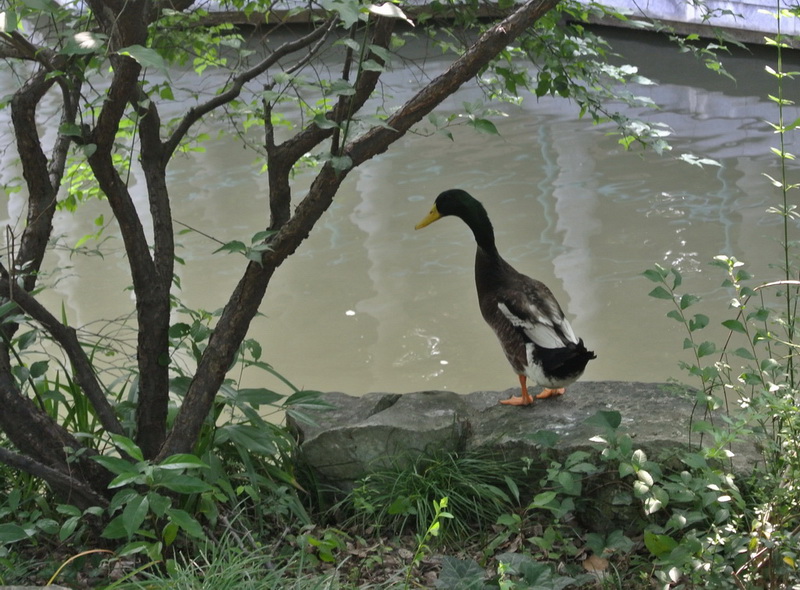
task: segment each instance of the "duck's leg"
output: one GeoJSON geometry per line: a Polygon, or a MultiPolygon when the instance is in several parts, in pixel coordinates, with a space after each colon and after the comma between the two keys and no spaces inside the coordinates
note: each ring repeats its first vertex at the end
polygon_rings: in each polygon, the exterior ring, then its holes
{"type": "Polygon", "coordinates": [[[506,405],[529,405],[533,403],[534,399],[528,392],[527,387],[527,379],[525,375],[521,374],[519,377],[521,392],[521,397],[513,396],[506,400],[501,400],[500,403],[506,405]]]}
{"type": "Polygon", "coordinates": [[[546,388],[536,396],[536,399],[546,399],[555,396],[559,396],[565,394],[565,388],[561,388],[553,389],[546,388]]]}

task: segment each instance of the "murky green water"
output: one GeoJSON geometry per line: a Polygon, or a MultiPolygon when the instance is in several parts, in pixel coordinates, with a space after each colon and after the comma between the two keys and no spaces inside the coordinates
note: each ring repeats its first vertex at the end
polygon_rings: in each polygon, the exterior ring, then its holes
{"type": "MultiPolygon", "coordinates": [[[[658,381],[678,376],[684,334],[664,316],[669,306],[646,296],[652,285],[639,274],[654,263],[677,266],[685,275],[685,288],[704,297],[704,312],[724,312],[729,294],[719,287],[723,277],[706,262],[721,252],[749,261],[758,280],[777,278],[768,265],[779,262],[777,219],[764,212],[779,196],[762,174],[776,174],[777,159],[769,152],[777,140],[763,120],[776,118],[776,108],[766,95],[775,91],[763,68],[772,57],[764,49],[726,59],[738,82],[711,74],[701,65],[648,37],[614,32],[615,46],[659,85],[643,89],[665,108],[647,116],[670,124],[675,151],[663,156],[638,150],[624,151],[606,129],[577,118],[577,107],[565,100],[530,99],[497,122],[501,136],[478,135],[465,127],[456,129],[454,143],[443,137],[406,136],[383,155],[350,174],[335,202],[305,244],[276,274],[250,335],[264,346],[264,359],[299,386],[322,390],[403,392],[435,388],[465,392],[516,386],[516,379],[478,310],[473,281],[474,242],[466,226],[450,218],[416,233],[413,228],[442,189],[462,187],[484,202],[495,225],[499,249],[516,268],[544,281],[553,289],[585,343],[598,354],[583,378],[658,381]],[[721,167],[698,168],[675,160],[682,151],[719,160],[721,167]]],[[[206,153],[180,159],[170,167],[175,219],[222,240],[247,239],[265,224],[268,206],[252,155],[223,141],[208,143],[206,153]]],[[[74,326],[131,310],[128,273],[118,238],[105,243],[106,257],[100,265],[60,251],[49,260],[51,267],[70,268],[47,299],[58,309],[62,300],[74,326]]],[[[181,298],[189,305],[213,309],[222,307],[246,262],[235,255],[211,254],[219,245],[197,234],[182,236],[181,298]]],[[[86,220],[60,214],[58,230],[72,240],[94,230],[90,220],[105,207],[93,202],[86,220]]],[[[409,92],[411,73],[400,71],[391,78],[397,100],[409,92]]],[[[449,108],[479,96],[469,87],[449,102],[449,108]]],[[[10,200],[7,217],[13,224],[21,207],[16,197],[10,200]]],[[[787,94],[798,97],[797,82],[788,81],[787,94]]],[[[312,176],[298,178],[298,197],[312,176]]]]}

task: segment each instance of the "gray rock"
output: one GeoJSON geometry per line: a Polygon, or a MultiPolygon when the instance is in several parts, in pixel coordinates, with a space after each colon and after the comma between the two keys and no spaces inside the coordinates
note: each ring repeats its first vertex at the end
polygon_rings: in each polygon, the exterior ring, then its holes
{"type": "MultiPolygon", "coordinates": [[[[519,391],[513,388],[503,392],[479,391],[466,395],[443,391],[396,394],[376,393],[355,397],[339,393],[327,393],[324,398],[335,409],[309,413],[316,424],[310,425],[290,420],[289,425],[299,439],[302,457],[319,481],[347,490],[358,479],[373,470],[403,461],[416,454],[434,450],[445,451],[479,450],[495,451],[510,459],[525,456],[535,459],[540,452],[531,436],[541,430],[559,434],[558,450],[565,455],[579,448],[592,449],[591,438],[602,433],[602,428],[586,424],[586,420],[602,410],[619,412],[622,417],[621,430],[633,437],[635,448],[641,448],[650,458],[663,460],[682,446],[700,443],[699,434],[690,435],[690,422],[706,419],[695,407],[693,392],[669,384],[626,382],[580,382],[571,386],[565,395],[537,402],[527,407],[502,406],[497,403],[519,391]]],[[[749,472],[761,458],[753,448],[733,449],[736,471],[749,472]]]]}

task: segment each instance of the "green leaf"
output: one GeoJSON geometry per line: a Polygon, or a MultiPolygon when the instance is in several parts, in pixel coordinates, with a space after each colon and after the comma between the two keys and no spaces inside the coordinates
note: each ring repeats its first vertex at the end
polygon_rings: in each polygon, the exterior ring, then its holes
{"type": "Polygon", "coordinates": [[[560,471],[556,478],[558,482],[562,487],[565,493],[575,496],[580,495],[581,489],[581,480],[570,472],[560,471]]]}
{"type": "Polygon", "coordinates": [[[473,127],[479,132],[488,134],[493,135],[499,135],[499,131],[493,122],[487,119],[480,118],[470,119],[469,124],[473,127]]]}
{"type": "Polygon", "coordinates": [[[674,290],[678,288],[682,283],[682,276],[679,271],[679,270],[674,267],[670,269],[670,273],[673,277],[673,282],[672,289],[674,290]]]}
{"type": "Polygon", "coordinates": [[[59,5],[53,0],[22,0],[22,4],[31,9],[38,11],[46,12],[51,14],[55,12],[59,9],[59,5]]]}
{"type": "Polygon", "coordinates": [[[169,507],[171,507],[172,500],[169,498],[154,491],[152,491],[147,494],[151,512],[160,518],[163,517],[169,507]]]}
{"type": "Polygon", "coordinates": [[[140,448],[129,438],[122,435],[115,434],[111,434],[111,438],[115,446],[135,460],[140,462],[144,460],[143,454],[140,448]]]}
{"type": "Polygon", "coordinates": [[[531,441],[538,446],[545,449],[550,449],[555,448],[560,439],[560,435],[552,431],[546,430],[540,430],[531,434],[525,435],[525,438],[531,441]]]}
{"type": "Polygon", "coordinates": [[[167,65],[163,58],[156,50],[138,45],[133,45],[120,49],[117,53],[130,57],[139,63],[142,67],[146,68],[150,67],[155,68],[168,77],[167,65]]]}
{"type": "Polygon", "coordinates": [[[355,94],[355,89],[351,83],[343,79],[337,79],[332,82],[330,86],[327,90],[327,94],[338,96],[350,96],[355,94]]]}
{"type": "Polygon", "coordinates": [[[319,113],[314,117],[313,122],[314,124],[321,129],[325,130],[330,129],[339,128],[339,125],[334,121],[326,117],[325,113],[319,113]]]}
{"type": "Polygon", "coordinates": [[[188,324],[183,322],[179,322],[170,326],[168,333],[169,338],[176,339],[182,338],[188,335],[190,331],[191,326],[188,324]]]}
{"type": "Polygon", "coordinates": [[[734,332],[742,333],[746,333],[747,331],[744,325],[740,321],[732,319],[722,321],[722,325],[728,329],[734,332]]]}
{"type": "Polygon", "coordinates": [[[130,538],[138,531],[145,519],[149,510],[149,501],[146,495],[137,495],[127,504],[122,514],[122,524],[128,538],[130,538]]]}
{"type": "Polygon", "coordinates": [[[80,517],[74,516],[65,521],[62,525],[58,536],[59,540],[63,542],[67,539],[73,534],[77,527],[80,522],[80,517]]]}
{"type": "Polygon", "coordinates": [[[129,461],[116,457],[100,455],[91,457],[93,460],[100,464],[108,470],[115,474],[128,474],[132,473],[137,474],[140,472],[137,467],[129,461]]]}
{"type": "Polygon", "coordinates": [[[196,519],[195,519],[184,510],[176,509],[169,509],[167,512],[168,517],[189,535],[203,540],[206,536],[201,526],[196,519]]]}
{"type": "Polygon", "coordinates": [[[0,545],[12,543],[23,540],[28,539],[30,536],[26,530],[17,524],[11,523],[4,524],[0,524],[0,545]]]}
{"type": "Polygon", "coordinates": [[[196,456],[191,454],[177,454],[168,457],[158,465],[162,469],[170,469],[174,470],[183,469],[195,469],[199,468],[208,469],[208,465],[196,456]]]}
{"type": "Polygon", "coordinates": [[[103,530],[101,537],[109,539],[117,539],[126,538],[127,534],[123,522],[123,515],[119,515],[111,520],[107,526],[103,530]]]}
{"type": "Polygon", "coordinates": [[[649,296],[660,299],[671,300],[673,299],[673,295],[666,289],[662,286],[656,286],[651,292],[650,290],[649,296]]]}
{"type": "Polygon", "coordinates": [[[221,441],[228,440],[251,453],[256,453],[266,455],[272,455],[276,453],[277,449],[268,432],[263,429],[254,427],[246,424],[228,424],[223,426],[219,429],[219,433],[221,441]]]}
{"type": "MultiPolygon", "coordinates": [[[[151,553],[158,544],[145,541],[135,541],[124,545],[123,547],[115,551],[115,556],[121,558],[127,556],[138,554],[146,554],[150,555],[151,553]]],[[[156,551],[160,554],[157,548],[156,551]]]]}
{"type": "Polygon", "coordinates": [[[169,522],[165,526],[162,531],[162,537],[164,544],[168,547],[172,545],[177,537],[180,527],[174,522],[169,522]]]}
{"type": "Polygon", "coordinates": [[[518,502],[520,498],[520,492],[518,487],[515,481],[511,478],[507,476],[504,476],[504,480],[511,494],[515,498],[518,502]]]}
{"type": "Polygon", "coordinates": [[[478,563],[471,559],[460,559],[450,556],[445,556],[442,558],[441,569],[436,584],[437,588],[465,590],[482,590],[484,587],[484,570],[478,563]]]}
{"type": "Polygon", "coordinates": [[[698,346],[697,353],[698,357],[702,357],[710,355],[716,353],[716,347],[714,343],[709,341],[704,341],[698,346]]]}
{"type": "Polygon", "coordinates": [[[680,310],[684,310],[692,305],[696,304],[700,300],[699,297],[689,294],[685,294],[681,296],[679,303],[680,310]]]}
{"type": "Polygon", "coordinates": [[[81,137],[82,133],[79,125],[72,123],[65,123],[60,126],[58,131],[62,135],[74,137],[81,137]]]}
{"type": "Polygon", "coordinates": [[[707,315],[701,314],[696,314],[689,322],[689,330],[693,332],[705,328],[710,321],[707,315]]]}
{"type": "Polygon", "coordinates": [[[642,275],[648,279],[653,282],[660,283],[665,279],[667,275],[666,271],[662,268],[658,266],[658,269],[650,269],[643,271],[642,275]]]}
{"type": "Polygon", "coordinates": [[[42,361],[37,361],[31,364],[29,371],[31,378],[35,379],[45,375],[48,369],[49,361],[45,360],[40,360],[42,361]]]}
{"type": "Polygon", "coordinates": [[[413,506],[411,501],[408,497],[403,495],[394,499],[394,501],[387,507],[387,513],[391,515],[411,515],[416,514],[416,510],[413,506]]]}
{"type": "Polygon", "coordinates": [[[682,323],[684,322],[684,318],[681,313],[677,310],[673,309],[666,314],[666,317],[670,318],[678,322],[682,323]]]}
{"type": "Polygon", "coordinates": [[[244,388],[238,390],[236,393],[236,399],[241,402],[256,406],[265,405],[273,405],[282,400],[284,396],[271,390],[264,388],[244,388]]]}
{"type": "Polygon", "coordinates": [[[653,555],[660,558],[668,554],[678,546],[678,542],[668,535],[656,534],[648,530],[646,530],[644,534],[644,539],[645,545],[648,550],[653,555]]]}
{"type": "Polygon", "coordinates": [[[238,240],[234,240],[224,244],[212,253],[217,253],[221,251],[232,253],[245,253],[248,249],[246,245],[242,242],[238,240]]]}
{"type": "Polygon", "coordinates": [[[708,466],[707,462],[704,456],[698,453],[687,453],[681,457],[682,462],[683,462],[688,466],[694,469],[703,469],[708,466]]]}
{"type": "Polygon", "coordinates": [[[192,494],[201,493],[212,490],[214,487],[197,477],[182,474],[170,479],[161,482],[160,486],[177,493],[184,494],[192,494]]]}
{"type": "Polygon", "coordinates": [[[373,59],[365,59],[360,65],[360,69],[367,71],[382,72],[386,70],[385,66],[373,59]]]}
{"type": "Polygon", "coordinates": [[[545,508],[549,507],[556,498],[558,494],[554,491],[545,491],[547,492],[542,492],[536,495],[529,506],[529,508],[535,509],[536,508],[545,508]]]}
{"type": "Polygon", "coordinates": [[[132,484],[144,483],[145,479],[144,475],[138,471],[131,472],[123,473],[118,475],[110,481],[107,487],[110,489],[114,489],[132,484]]]}
{"type": "Polygon", "coordinates": [[[616,430],[621,425],[621,414],[617,411],[611,411],[601,410],[585,420],[585,424],[593,426],[597,426],[606,429],[616,430]]]}
{"type": "Polygon", "coordinates": [[[0,12],[0,32],[9,33],[16,31],[19,25],[19,16],[16,12],[8,11],[0,12]]]}
{"type": "Polygon", "coordinates": [[[349,28],[361,18],[360,13],[360,6],[358,2],[353,0],[347,0],[343,1],[337,0],[322,0],[321,4],[325,10],[336,12],[341,20],[344,27],[349,28]]]}

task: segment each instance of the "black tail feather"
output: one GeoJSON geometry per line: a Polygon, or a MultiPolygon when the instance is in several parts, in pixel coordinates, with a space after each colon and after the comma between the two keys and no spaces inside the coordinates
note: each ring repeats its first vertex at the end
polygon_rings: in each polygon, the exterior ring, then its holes
{"type": "Polygon", "coordinates": [[[541,361],[543,370],[546,374],[559,379],[566,379],[582,373],[590,360],[597,358],[594,352],[586,349],[582,339],[576,344],[572,344],[566,347],[551,349],[536,346],[536,355],[541,361]]]}

